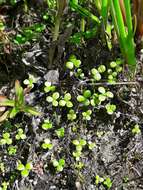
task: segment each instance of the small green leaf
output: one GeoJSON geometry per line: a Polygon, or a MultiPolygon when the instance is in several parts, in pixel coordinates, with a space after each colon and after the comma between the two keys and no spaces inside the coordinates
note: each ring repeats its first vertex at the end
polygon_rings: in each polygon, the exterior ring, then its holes
{"type": "Polygon", "coordinates": [[[53,93],[52,97],[55,101],[56,100],[60,97],[60,94],[57,92],[56,92],[54,93],[53,93]]]}
{"type": "Polygon", "coordinates": [[[87,98],[91,97],[91,91],[89,90],[85,90],[83,94],[84,97],[87,98]]]}
{"type": "Polygon", "coordinates": [[[59,162],[60,165],[63,166],[65,165],[65,160],[64,159],[60,159],[59,162]]]}
{"type": "Polygon", "coordinates": [[[74,66],[73,62],[69,61],[67,62],[66,63],[66,67],[71,70],[75,67],[74,66]]]}
{"type": "Polygon", "coordinates": [[[66,104],[66,105],[68,108],[72,108],[73,107],[73,103],[71,101],[67,101],[66,104]]]}
{"type": "Polygon", "coordinates": [[[49,96],[46,98],[46,102],[47,100],[50,104],[53,100],[54,99],[50,96],[49,96]]]}
{"type": "Polygon", "coordinates": [[[60,164],[59,163],[58,161],[54,159],[53,162],[53,166],[56,167],[60,164]]]}
{"type": "Polygon", "coordinates": [[[27,177],[29,174],[29,170],[25,169],[21,171],[21,175],[24,177],[27,177]]]}
{"type": "Polygon", "coordinates": [[[110,63],[110,66],[111,68],[115,68],[117,65],[117,63],[113,61],[110,63]]]}
{"type": "Polygon", "coordinates": [[[102,94],[105,94],[106,91],[104,87],[98,87],[98,91],[102,94]]]}
{"type": "Polygon", "coordinates": [[[80,102],[84,102],[85,101],[85,97],[81,95],[78,95],[77,97],[77,101],[80,102]]]}
{"type": "Polygon", "coordinates": [[[31,170],[33,167],[32,163],[30,162],[28,162],[25,167],[27,170],[31,170]]]}
{"type": "Polygon", "coordinates": [[[19,163],[17,167],[17,170],[21,171],[25,169],[25,166],[21,163],[19,163]]]}
{"type": "Polygon", "coordinates": [[[71,100],[71,94],[70,93],[66,93],[64,96],[64,100],[67,101],[71,100]]]}
{"type": "Polygon", "coordinates": [[[104,65],[100,65],[98,68],[99,73],[104,73],[106,71],[106,67],[104,65]]]}
{"type": "Polygon", "coordinates": [[[71,142],[75,145],[79,145],[79,141],[78,140],[74,140],[71,142]]]}
{"type": "Polygon", "coordinates": [[[60,100],[59,103],[60,106],[63,107],[66,105],[66,101],[64,100],[60,100]]]}

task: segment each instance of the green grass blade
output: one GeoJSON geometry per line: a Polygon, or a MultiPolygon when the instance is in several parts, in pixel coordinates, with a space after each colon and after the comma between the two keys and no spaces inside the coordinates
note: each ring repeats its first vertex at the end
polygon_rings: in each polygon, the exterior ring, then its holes
{"type": "Polygon", "coordinates": [[[102,0],[101,14],[105,27],[106,27],[106,25],[108,14],[108,2],[110,1],[106,0],[102,0]]]}
{"type": "Polygon", "coordinates": [[[96,22],[96,23],[100,24],[100,19],[89,11],[78,4],[73,3],[73,1],[70,1],[69,3],[70,7],[74,9],[75,11],[79,12],[82,16],[90,18],[96,22]]]}

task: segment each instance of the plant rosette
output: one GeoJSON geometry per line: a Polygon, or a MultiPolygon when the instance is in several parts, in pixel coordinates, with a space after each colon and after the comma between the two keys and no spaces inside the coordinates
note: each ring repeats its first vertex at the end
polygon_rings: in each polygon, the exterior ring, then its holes
{"type": "Polygon", "coordinates": [[[60,159],[58,160],[54,159],[52,162],[54,167],[55,167],[56,171],[59,172],[63,171],[65,164],[65,160],[64,159],[60,159]]]}
{"type": "Polygon", "coordinates": [[[32,169],[33,167],[32,163],[30,162],[29,162],[25,165],[20,162],[22,161],[19,161],[17,165],[17,170],[21,171],[21,176],[23,177],[27,177],[32,169]]]}
{"type": "Polygon", "coordinates": [[[83,94],[84,95],[78,95],[77,97],[77,101],[83,105],[85,106],[89,106],[90,104],[90,98],[92,94],[90,90],[88,90],[88,89],[84,91],[83,94]]]}
{"type": "Polygon", "coordinates": [[[59,92],[55,92],[51,95],[53,96],[48,96],[46,99],[47,102],[52,103],[53,106],[56,107],[59,105],[59,101],[58,103],[60,96],[59,92]]]}
{"type": "Polygon", "coordinates": [[[56,86],[52,85],[52,83],[47,81],[46,83],[45,81],[45,85],[44,90],[46,93],[50,92],[54,92],[56,90],[56,86]]]}
{"type": "Polygon", "coordinates": [[[42,125],[42,129],[47,130],[53,128],[53,125],[51,121],[48,120],[50,119],[45,119],[43,124],[42,125]]]}
{"type": "Polygon", "coordinates": [[[69,108],[73,107],[73,103],[71,101],[71,94],[70,93],[66,93],[63,98],[59,101],[59,105],[62,107],[66,107],[65,106],[69,108]]]}

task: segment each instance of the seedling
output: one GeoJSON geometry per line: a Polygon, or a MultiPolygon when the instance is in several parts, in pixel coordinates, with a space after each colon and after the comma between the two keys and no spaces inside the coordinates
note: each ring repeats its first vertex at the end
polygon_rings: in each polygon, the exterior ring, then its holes
{"type": "Polygon", "coordinates": [[[51,82],[45,82],[45,86],[44,90],[46,93],[50,92],[54,92],[56,88],[56,86],[52,85],[51,82]]]}
{"type": "Polygon", "coordinates": [[[21,86],[18,80],[16,80],[15,85],[15,98],[11,100],[5,97],[1,98],[0,101],[0,107],[12,107],[7,111],[5,111],[3,115],[0,117],[1,121],[2,121],[8,118],[8,117],[11,118],[15,117],[18,114],[16,113],[23,112],[28,113],[36,116],[41,115],[41,113],[37,111],[32,107],[28,105],[27,106],[25,102],[24,95],[25,95],[24,90],[21,86]]]}
{"type": "Polygon", "coordinates": [[[101,184],[105,185],[109,190],[112,186],[112,183],[111,179],[107,177],[107,178],[100,177],[99,175],[96,175],[95,180],[96,185],[101,184]]]}
{"type": "Polygon", "coordinates": [[[98,87],[98,90],[100,94],[98,96],[99,101],[102,102],[106,100],[106,98],[113,98],[114,96],[112,92],[108,91],[106,93],[106,89],[103,87],[98,87]]]}
{"type": "Polygon", "coordinates": [[[79,161],[81,156],[83,147],[85,146],[87,142],[85,141],[87,140],[81,139],[77,140],[73,140],[72,142],[76,147],[76,151],[73,152],[73,156],[75,157],[76,161],[79,161]]]}
{"type": "Polygon", "coordinates": [[[24,132],[22,128],[20,128],[19,127],[18,132],[15,137],[17,141],[18,140],[22,139],[22,140],[26,139],[26,134],[25,136],[24,132]]]}
{"type": "Polygon", "coordinates": [[[59,129],[55,131],[58,137],[61,138],[59,137],[64,137],[65,132],[64,127],[63,127],[59,128],[59,129]]]}
{"type": "Polygon", "coordinates": [[[34,86],[34,82],[35,84],[37,80],[36,79],[33,75],[29,74],[29,78],[24,80],[23,82],[26,86],[27,85],[28,88],[32,89],[34,86]]]}
{"type": "Polygon", "coordinates": [[[75,169],[76,167],[79,171],[80,170],[84,167],[84,163],[79,161],[80,162],[76,162],[75,165],[75,169]]]}
{"type": "Polygon", "coordinates": [[[63,98],[59,101],[59,105],[62,107],[66,106],[66,107],[70,108],[73,107],[73,103],[71,101],[71,94],[70,93],[66,93],[63,98]]]}
{"type": "Polygon", "coordinates": [[[77,78],[84,79],[85,76],[82,69],[78,68],[75,73],[75,75],[77,78]]]}
{"type": "Polygon", "coordinates": [[[81,64],[81,61],[80,60],[75,57],[77,56],[71,55],[68,62],[66,62],[66,67],[71,70],[73,70],[75,68],[79,68],[81,64]]]}
{"type": "Polygon", "coordinates": [[[83,119],[88,121],[92,119],[91,118],[92,110],[88,110],[84,112],[82,112],[83,119]]]}
{"type": "Polygon", "coordinates": [[[10,183],[5,181],[3,182],[2,183],[0,187],[0,190],[7,190],[9,184],[10,183]]]}
{"type": "Polygon", "coordinates": [[[112,104],[107,104],[105,107],[108,114],[111,115],[115,112],[116,108],[116,105],[112,104]]]}
{"type": "Polygon", "coordinates": [[[100,81],[101,79],[101,75],[99,71],[97,69],[93,68],[92,70],[91,68],[91,73],[94,80],[96,81],[100,81]]]}
{"type": "Polygon", "coordinates": [[[20,171],[21,171],[21,176],[23,177],[27,177],[32,169],[33,167],[32,163],[30,162],[29,162],[25,165],[22,164],[20,160],[17,165],[17,170],[20,171]]]}
{"type": "Polygon", "coordinates": [[[96,144],[90,141],[88,141],[88,147],[91,151],[92,150],[95,148],[96,144]]]}
{"type": "Polygon", "coordinates": [[[67,114],[67,116],[68,120],[73,121],[77,118],[77,116],[74,110],[72,109],[68,111],[70,112],[67,114]]]}
{"type": "Polygon", "coordinates": [[[105,179],[99,176],[100,175],[96,175],[95,180],[96,185],[97,185],[103,182],[104,180],[105,179]]]}
{"type": "Polygon", "coordinates": [[[26,27],[21,30],[21,33],[17,34],[14,40],[14,43],[20,45],[25,44],[27,42],[34,41],[37,37],[38,39],[39,33],[40,33],[45,30],[46,26],[43,24],[35,23],[37,24],[31,25],[33,26],[26,27]]]}
{"type": "Polygon", "coordinates": [[[0,145],[7,145],[5,144],[9,145],[12,144],[12,138],[10,138],[10,134],[6,132],[7,133],[3,133],[2,137],[3,137],[0,141],[0,145]]]}
{"type": "Polygon", "coordinates": [[[51,95],[53,96],[49,96],[46,98],[46,102],[47,100],[50,104],[51,102],[53,106],[56,107],[58,106],[59,102],[58,102],[60,95],[58,92],[55,92],[51,95]]]}
{"type": "Polygon", "coordinates": [[[56,171],[59,172],[63,171],[65,164],[65,160],[64,159],[60,159],[58,160],[54,159],[52,162],[54,167],[55,167],[56,171]]]}
{"type": "Polygon", "coordinates": [[[41,144],[43,145],[41,145],[43,149],[49,149],[49,150],[53,148],[53,144],[51,143],[50,139],[46,138],[48,139],[44,139],[44,143],[41,144]]]}
{"type": "MultiPolygon", "coordinates": [[[[98,72],[101,73],[103,73],[107,70],[106,69],[105,65],[100,65],[98,68],[98,72]]],[[[94,72],[93,71],[93,73],[94,73],[94,72]]]]}
{"type": "Polygon", "coordinates": [[[52,122],[49,121],[49,119],[45,119],[43,124],[42,125],[42,129],[47,130],[53,128],[53,126],[52,122]]]}
{"type": "Polygon", "coordinates": [[[8,154],[11,155],[15,155],[17,151],[17,147],[15,146],[9,146],[8,149],[8,154]]]}
{"type": "Polygon", "coordinates": [[[90,103],[89,97],[90,98],[92,94],[90,90],[85,90],[83,93],[83,95],[78,95],[77,97],[77,101],[81,103],[85,106],[88,106],[90,103]]]}
{"type": "Polygon", "coordinates": [[[111,179],[107,177],[107,179],[106,177],[103,183],[109,190],[112,186],[112,182],[111,179]]]}
{"type": "Polygon", "coordinates": [[[137,124],[133,127],[132,132],[134,134],[140,134],[141,132],[140,128],[138,124],[137,124]]]}

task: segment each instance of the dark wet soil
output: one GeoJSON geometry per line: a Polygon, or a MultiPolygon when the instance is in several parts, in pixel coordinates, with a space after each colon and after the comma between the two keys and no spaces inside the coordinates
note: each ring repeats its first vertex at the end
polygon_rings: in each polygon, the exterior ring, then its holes
{"type": "MultiPolygon", "coordinates": [[[[0,167],[0,185],[5,181],[10,181],[9,190],[107,190],[107,186],[102,183],[96,184],[95,179],[97,175],[103,178],[109,177],[112,182],[111,190],[139,190],[143,189],[143,119],[143,92],[142,83],[136,84],[125,84],[110,86],[109,88],[114,93],[114,97],[113,101],[117,107],[116,112],[112,115],[108,115],[104,108],[94,110],[91,121],[84,121],[81,116],[82,108],[79,109],[76,100],[76,95],[81,92],[84,86],[78,84],[81,82],[72,76],[70,77],[69,71],[65,69],[65,62],[71,54],[75,54],[82,62],[82,68],[86,76],[88,76],[88,70],[101,64],[105,64],[120,57],[119,49],[115,49],[111,52],[107,49],[106,45],[101,43],[99,33],[96,37],[86,41],[86,43],[79,46],[73,45],[69,43],[69,38],[72,33],[72,29],[63,31],[60,35],[59,40],[55,44],[51,42],[51,36],[46,29],[36,42],[32,42],[28,45],[20,47],[13,46],[12,54],[2,54],[0,61],[0,94],[13,96],[13,86],[16,79],[20,80],[23,87],[22,81],[27,78],[28,74],[32,74],[37,78],[37,82],[31,92],[25,97],[28,104],[34,106],[40,111],[44,113],[43,115],[38,117],[20,113],[13,119],[8,120],[1,124],[0,138],[5,131],[9,131],[14,140],[17,130],[16,126],[19,125],[24,131],[27,137],[25,140],[17,141],[13,140],[13,145],[18,147],[16,155],[9,156],[7,152],[8,146],[0,146],[0,162],[4,163],[5,168],[4,172],[0,167]],[[53,108],[46,100],[47,94],[44,93],[44,83],[47,80],[56,84],[58,91],[62,94],[66,91],[71,93],[76,108],[79,112],[76,122],[68,122],[67,117],[68,109],[64,108],[53,108]],[[80,169],[74,164],[77,164],[72,154],[75,149],[72,140],[82,138],[89,142],[94,142],[96,146],[90,151],[87,145],[83,148],[80,161],[84,166],[80,169]],[[33,168],[28,177],[22,178],[19,171],[16,170],[17,160],[21,160],[25,164],[31,160],[33,164],[33,168]],[[56,172],[51,162],[53,158],[59,159],[64,157],[65,161],[65,166],[62,172],[56,172]],[[47,151],[41,148],[41,144],[44,138],[52,139],[53,149],[47,151]],[[53,128],[45,132],[41,127],[42,124],[48,117],[53,124],[53,128]],[[64,137],[58,138],[54,131],[64,126],[65,132],[64,137]],[[140,127],[141,133],[134,135],[131,130],[137,123],[140,127]],[[55,53],[51,65],[50,60],[51,56],[50,51],[55,46],[55,53]]],[[[120,82],[127,81],[126,77],[123,72],[119,77],[120,82]]],[[[136,80],[142,79],[141,74],[138,74],[136,80]]],[[[96,88],[96,86],[88,86],[88,83],[85,88],[96,88]]],[[[140,57],[138,60],[139,66],[142,61],[140,57]]],[[[41,14],[37,13],[36,18],[41,14]]],[[[14,20],[15,23],[20,21],[14,20]]]]}

